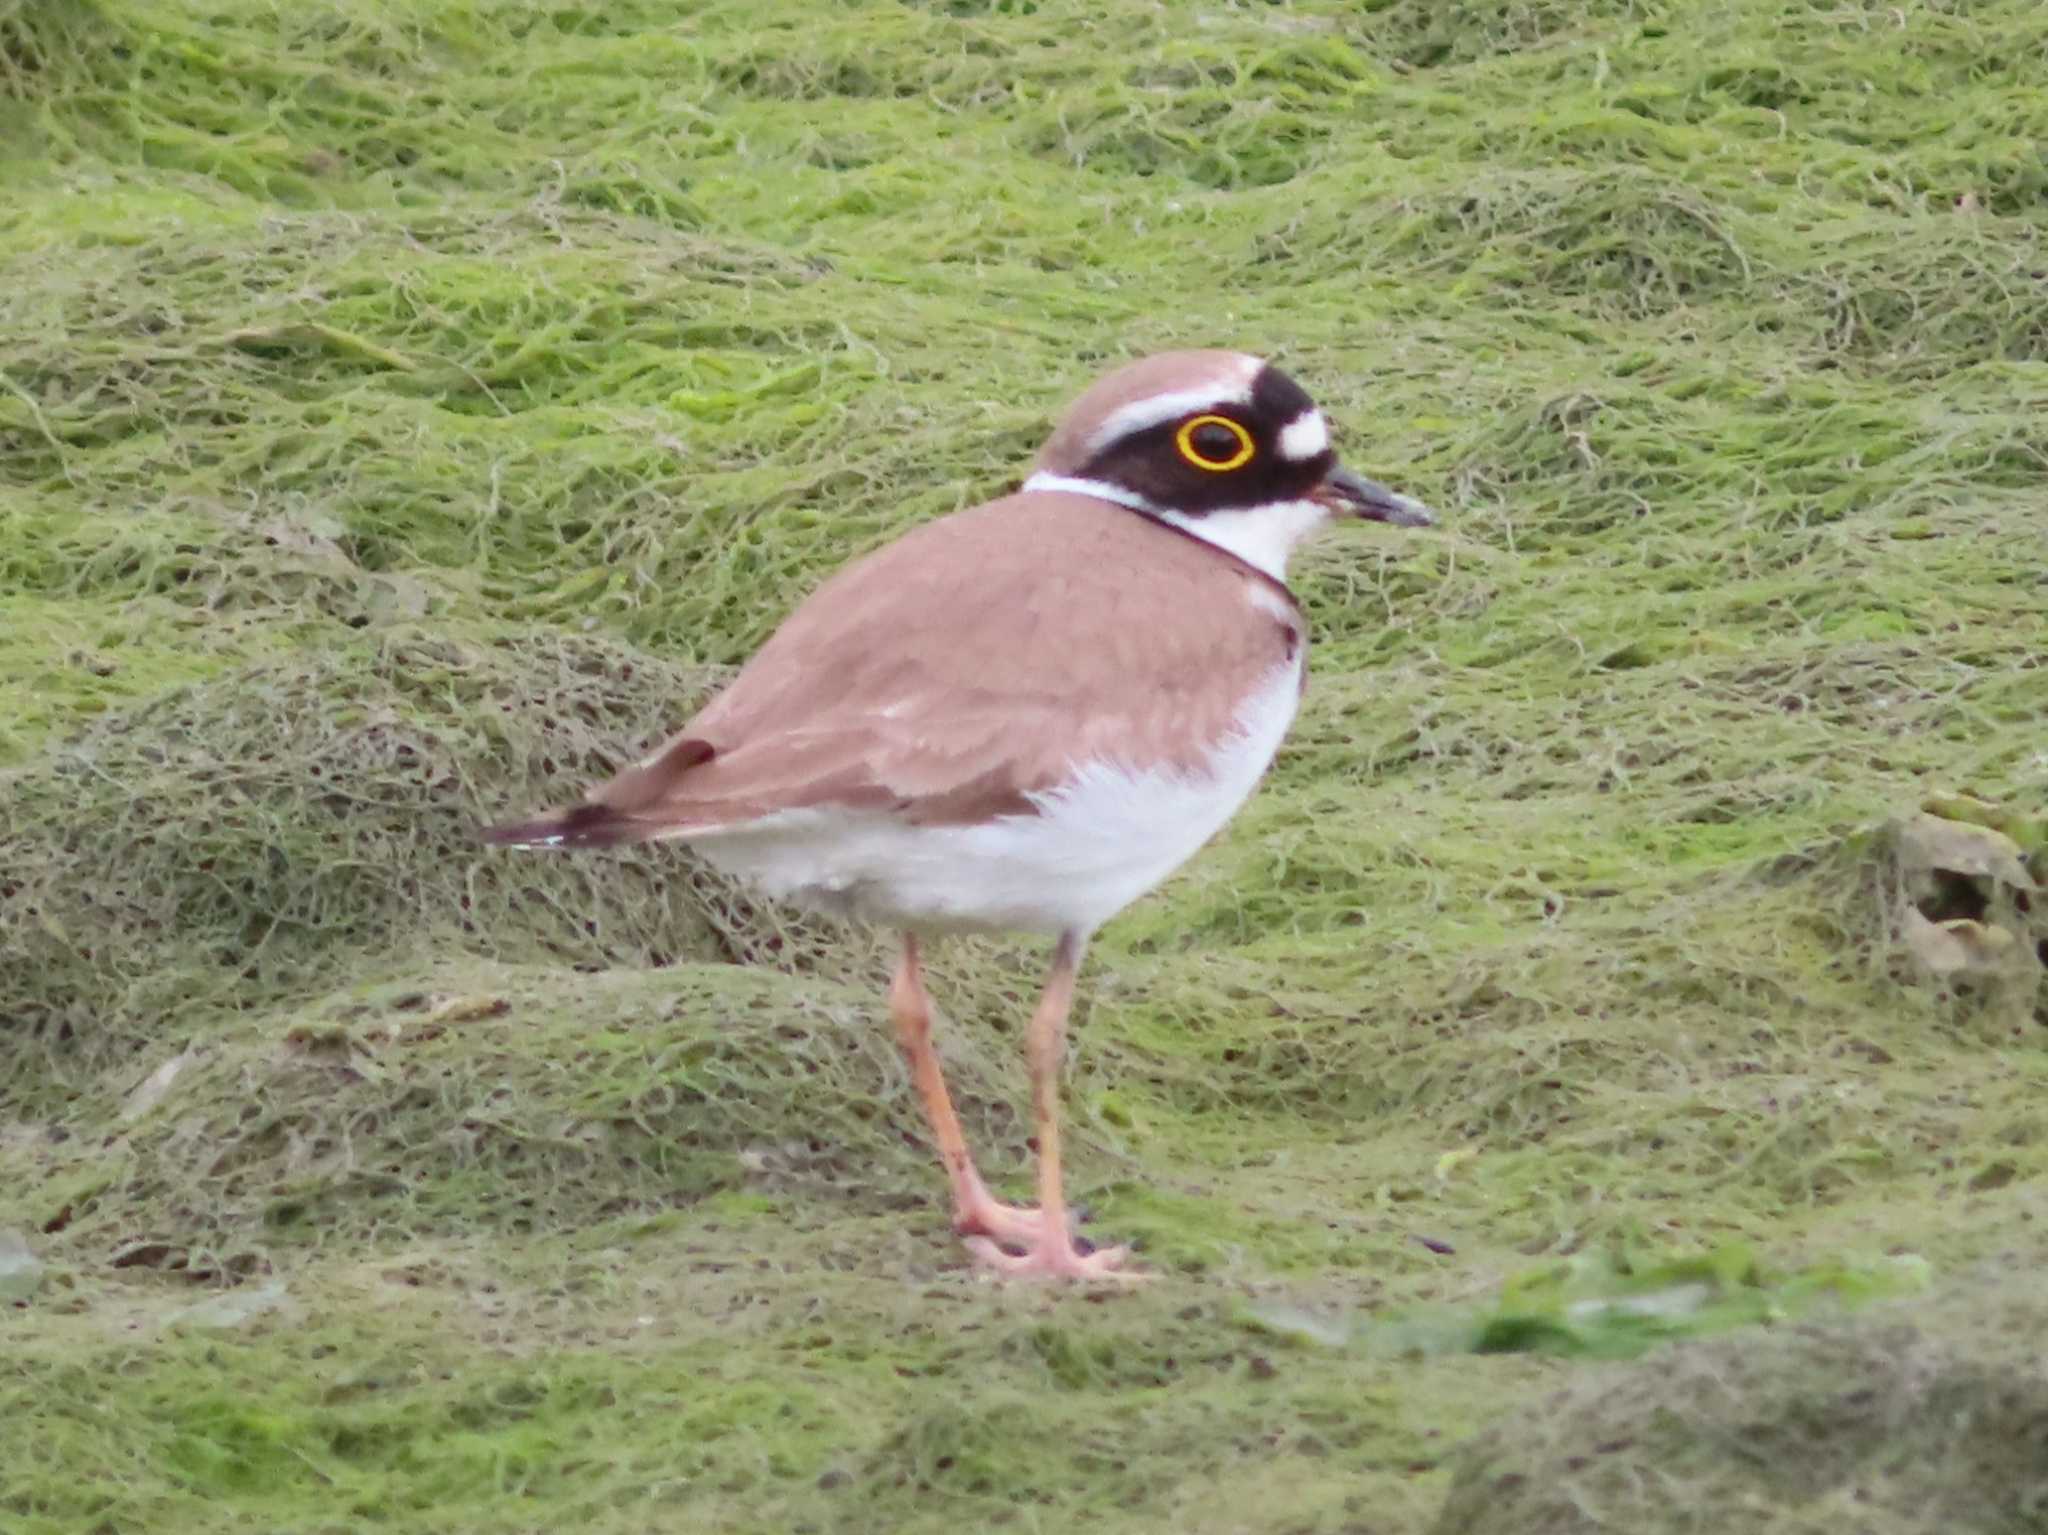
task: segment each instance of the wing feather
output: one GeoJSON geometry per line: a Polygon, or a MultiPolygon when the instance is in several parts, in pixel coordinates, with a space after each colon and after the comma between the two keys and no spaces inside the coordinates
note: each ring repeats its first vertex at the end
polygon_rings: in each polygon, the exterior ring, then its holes
{"type": "Polygon", "coordinates": [[[1208,546],[1126,510],[1081,495],[1017,494],[928,524],[839,571],[799,607],[730,684],[661,749],[596,791],[586,831],[612,841],[687,835],[794,809],[828,806],[887,811],[919,824],[954,824],[1033,809],[1033,796],[1057,787],[1083,762],[1106,760],[1195,770],[1235,724],[1239,703],[1297,653],[1301,626],[1290,595],[1275,603],[1269,579],[1208,546]]]}

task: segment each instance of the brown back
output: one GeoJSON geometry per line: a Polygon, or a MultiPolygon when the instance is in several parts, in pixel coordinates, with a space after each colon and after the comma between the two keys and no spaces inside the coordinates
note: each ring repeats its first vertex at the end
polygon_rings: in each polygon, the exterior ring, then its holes
{"type": "Polygon", "coordinates": [[[929,523],[839,571],[798,608],[732,682],[659,752],[592,795],[620,822],[604,840],[635,840],[744,821],[781,810],[830,805],[892,811],[917,824],[953,824],[1031,808],[1027,795],[1057,786],[1080,762],[1103,759],[1193,769],[1232,725],[1242,700],[1298,651],[1303,632],[1291,595],[1234,558],[1146,517],[1082,495],[1038,493],[1003,498],[929,523]],[[1279,595],[1286,619],[1250,600],[1255,591],[1279,595]]]}

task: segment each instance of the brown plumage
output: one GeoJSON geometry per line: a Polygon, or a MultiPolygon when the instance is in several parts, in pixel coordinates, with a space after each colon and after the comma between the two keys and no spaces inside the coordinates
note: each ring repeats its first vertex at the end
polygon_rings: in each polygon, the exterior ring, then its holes
{"type": "Polygon", "coordinates": [[[485,832],[491,842],[605,845],[673,837],[794,809],[833,806],[890,813],[917,825],[962,824],[1032,810],[1031,795],[1057,788],[1080,762],[1107,759],[1196,770],[1260,680],[1292,658],[1303,637],[1292,595],[1266,575],[1176,529],[1087,496],[1051,492],[1006,497],[923,525],[839,571],[803,602],[721,693],[661,748],[593,792],[585,806],[485,832]],[[1254,590],[1267,593],[1273,612],[1260,623],[1225,622],[1254,590]]]}

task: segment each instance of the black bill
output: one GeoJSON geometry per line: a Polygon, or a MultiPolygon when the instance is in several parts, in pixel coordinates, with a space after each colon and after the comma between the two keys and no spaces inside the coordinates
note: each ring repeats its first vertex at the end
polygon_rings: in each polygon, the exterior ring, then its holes
{"type": "Polygon", "coordinates": [[[1340,467],[1331,471],[1317,491],[1316,498],[1333,511],[1399,526],[1414,527],[1434,525],[1435,517],[1429,508],[1420,501],[1340,467]]]}

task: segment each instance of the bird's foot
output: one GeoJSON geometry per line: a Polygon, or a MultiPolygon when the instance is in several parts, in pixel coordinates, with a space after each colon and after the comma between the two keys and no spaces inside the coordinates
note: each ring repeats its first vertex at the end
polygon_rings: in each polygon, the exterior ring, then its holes
{"type": "Polygon", "coordinates": [[[988,1237],[972,1237],[965,1243],[979,1268],[995,1277],[1017,1280],[1064,1280],[1127,1283],[1139,1283],[1153,1276],[1123,1267],[1130,1254],[1126,1247],[1118,1246],[1082,1252],[1064,1234],[1050,1241],[1033,1240],[1021,1254],[1008,1252],[988,1237]]]}
{"type": "Polygon", "coordinates": [[[1045,1231],[1045,1222],[1041,1211],[1035,1208],[1004,1204],[995,1200],[984,1190],[978,1190],[978,1197],[971,1197],[957,1205],[952,1227],[959,1236],[992,1239],[992,1244],[1029,1250],[1039,1244],[1045,1231]]]}

